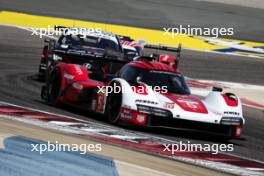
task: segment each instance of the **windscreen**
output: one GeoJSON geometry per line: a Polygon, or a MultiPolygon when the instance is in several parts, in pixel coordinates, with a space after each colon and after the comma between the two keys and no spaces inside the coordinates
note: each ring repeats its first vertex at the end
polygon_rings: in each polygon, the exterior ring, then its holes
{"type": "Polygon", "coordinates": [[[96,48],[105,49],[116,51],[120,51],[119,45],[115,42],[109,39],[98,37],[89,36],[75,35],[67,35],[61,39],[61,44],[64,44],[73,46],[88,47],[92,47],[96,48]]]}
{"type": "Polygon", "coordinates": [[[161,71],[151,70],[146,70],[146,69],[129,66],[121,70],[121,72],[120,76],[128,81],[139,81],[145,83],[150,86],[154,87],[155,86],[160,86],[158,87],[166,86],[168,91],[169,92],[179,94],[190,94],[190,91],[186,82],[184,78],[181,74],[172,72],[161,71]]]}

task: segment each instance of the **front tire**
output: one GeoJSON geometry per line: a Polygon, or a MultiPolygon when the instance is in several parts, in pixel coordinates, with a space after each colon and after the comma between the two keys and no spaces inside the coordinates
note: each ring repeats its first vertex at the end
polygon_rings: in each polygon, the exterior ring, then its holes
{"type": "MultiPolygon", "coordinates": [[[[120,114],[122,103],[122,95],[121,90],[120,92],[117,93],[113,92],[110,93],[107,99],[107,113],[109,122],[113,124],[118,124],[118,123],[120,119],[120,114]]],[[[119,91],[120,90],[122,89],[121,88],[120,84],[116,85],[120,87],[119,91]]]]}
{"type": "Polygon", "coordinates": [[[61,85],[61,76],[58,70],[54,70],[56,71],[53,73],[49,82],[48,98],[48,102],[49,104],[54,106],[58,106],[60,102],[60,100],[59,100],[62,94],[61,85]]]}

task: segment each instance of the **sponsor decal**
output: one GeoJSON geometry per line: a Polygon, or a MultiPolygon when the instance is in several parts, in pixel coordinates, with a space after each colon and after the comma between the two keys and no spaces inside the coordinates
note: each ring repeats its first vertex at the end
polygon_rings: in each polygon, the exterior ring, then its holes
{"type": "Polygon", "coordinates": [[[163,107],[167,109],[173,109],[175,105],[174,103],[165,103],[163,107]]]}
{"type": "Polygon", "coordinates": [[[187,105],[189,107],[193,109],[198,109],[198,107],[199,103],[191,100],[183,99],[178,99],[177,101],[181,103],[183,103],[187,105]]]}
{"type": "Polygon", "coordinates": [[[83,86],[81,84],[77,83],[73,83],[72,85],[75,89],[82,90],[83,88],[83,86]]]}
{"type": "Polygon", "coordinates": [[[102,114],[105,110],[106,97],[104,93],[101,92],[97,94],[96,107],[96,112],[101,112],[102,114]]]}
{"type": "Polygon", "coordinates": [[[74,78],[74,75],[73,75],[66,73],[64,74],[64,78],[71,80],[74,78]]]}
{"type": "Polygon", "coordinates": [[[75,68],[78,75],[82,75],[83,73],[83,71],[82,71],[80,66],[78,65],[74,65],[74,69],[75,68]]]}

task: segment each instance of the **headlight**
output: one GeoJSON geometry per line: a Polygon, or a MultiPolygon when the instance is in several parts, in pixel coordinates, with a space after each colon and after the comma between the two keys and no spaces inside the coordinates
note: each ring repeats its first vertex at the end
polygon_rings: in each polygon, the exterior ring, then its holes
{"type": "Polygon", "coordinates": [[[137,108],[138,112],[150,114],[151,112],[151,108],[147,106],[141,105],[137,105],[137,108]]]}
{"type": "Polygon", "coordinates": [[[62,60],[62,57],[58,55],[54,54],[53,55],[53,60],[55,61],[62,60]]]}
{"type": "Polygon", "coordinates": [[[143,113],[154,115],[158,116],[167,117],[172,116],[172,113],[170,111],[159,108],[153,107],[142,105],[137,105],[137,111],[143,113]]]}
{"type": "Polygon", "coordinates": [[[220,124],[225,125],[242,125],[243,123],[243,122],[242,118],[238,117],[222,117],[221,122],[220,120],[220,124]]]}

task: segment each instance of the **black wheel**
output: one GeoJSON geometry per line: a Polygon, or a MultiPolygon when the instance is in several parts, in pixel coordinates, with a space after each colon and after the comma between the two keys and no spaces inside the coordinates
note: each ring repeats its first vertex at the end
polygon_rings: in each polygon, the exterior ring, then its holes
{"type": "Polygon", "coordinates": [[[54,106],[60,105],[59,104],[59,99],[62,93],[61,86],[61,76],[59,72],[59,71],[56,70],[52,75],[49,83],[48,101],[48,103],[54,106]]]}
{"type": "MultiPolygon", "coordinates": [[[[119,93],[116,93],[112,92],[108,95],[107,104],[107,110],[108,120],[113,124],[117,124],[119,121],[120,117],[120,113],[122,102],[122,95],[121,91],[119,93]]],[[[118,84],[115,85],[118,86],[119,86],[121,90],[121,86],[118,84]]]]}
{"type": "Polygon", "coordinates": [[[239,138],[239,136],[236,136],[236,127],[234,126],[228,126],[230,127],[226,127],[224,131],[224,132],[223,136],[224,135],[221,139],[226,141],[230,141],[228,140],[239,138]]]}

